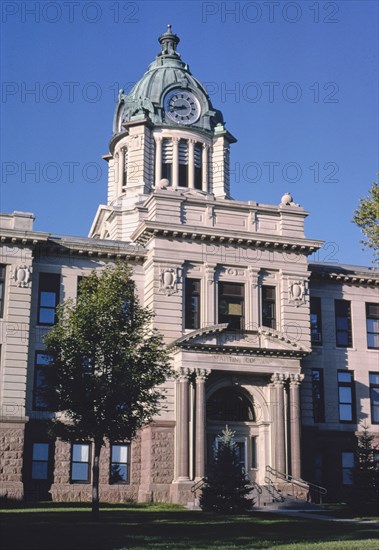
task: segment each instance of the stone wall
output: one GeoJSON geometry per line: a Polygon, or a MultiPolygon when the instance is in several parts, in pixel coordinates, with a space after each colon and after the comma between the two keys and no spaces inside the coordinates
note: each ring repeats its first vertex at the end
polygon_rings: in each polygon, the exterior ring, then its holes
{"type": "Polygon", "coordinates": [[[24,423],[0,423],[0,497],[19,500],[23,499],[24,493],[22,480],[23,464],[24,430],[24,423]]]}
{"type": "MultiPolygon", "coordinates": [[[[131,462],[130,483],[126,484],[109,484],[110,462],[110,450],[108,442],[102,449],[100,463],[100,478],[99,485],[100,501],[105,502],[114,502],[137,501],[138,489],[140,481],[140,466],[141,462],[140,439],[138,436],[132,443],[131,448],[131,462]]],[[[91,501],[92,486],[91,483],[70,483],[70,474],[71,444],[60,441],[57,441],[55,447],[55,458],[54,481],[51,487],[51,496],[54,501],[91,501]]]]}

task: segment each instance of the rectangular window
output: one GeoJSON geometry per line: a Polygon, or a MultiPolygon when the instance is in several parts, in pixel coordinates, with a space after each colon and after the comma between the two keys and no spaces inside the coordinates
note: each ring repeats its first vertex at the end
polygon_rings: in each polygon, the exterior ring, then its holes
{"type": "Polygon", "coordinates": [[[379,423],[379,373],[369,373],[370,393],[371,417],[371,423],[379,423]]]}
{"type": "Polygon", "coordinates": [[[46,354],[41,351],[37,351],[35,355],[34,378],[33,405],[34,410],[47,410],[47,405],[44,399],[41,390],[46,386],[45,379],[45,370],[49,367],[51,360],[51,356],[46,354]]]}
{"type": "Polygon", "coordinates": [[[321,298],[317,297],[310,297],[310,311],[311,333],[311,343],[321,345],[322,343],[322,332],[321,309],[321,298]]]}
{"type": "Polygon", "coordinates": [[[335,315],[336,337],[336,343],[337,347],[352,347],[352,339],[351,316],[351,305],[350,301],[344,300],[335,300],[335,315]]]}
{"type": "Polygon", "coordinates": [[[258,468],[258,447],[257,443],[258,441],[258,437],[254,435],[251,439],[251,466],[254,470],[258,468]]]}
{"type": "Polygon", "coordinates": [[[276,329],[276,288],[273,286],[262,286],[262,325],[271,328],[276,329]]]}
{"type": "Polygon", "coordinates": [[[348,451],[346,452],[342,452],[341,456],[342,466],[342,485],[353,485],[352,475],[354,466],[354,452],[348,451]]]}
{"type": "Polygon", "coordinates": [[[218,289],[218,323],[228,323],[228,328],[233,330],[244,329],[244,284],[226,282],[219,282],[218,289]]]}
{"type": "Polygon", "coordinates": [[[6,266],[4,265],[0,265],[0,318],[4,317],[3,316],[4,310],[5,285],[5,274],[6,266]]]}
{"type": "Polygon", "coordinates": [[[53,325],[56,321],[56,314],[55,316],[56,307],[59,303],[60,285],[60,274],[40,273],[39,280],[39,291],[38,314],[38,318],[37,323],[41,325],[53,325]]]}
{"type": "Polygon", "coordinates": [[[312,379],[312,390],[313,412],[313,419],[315,423],[325,422],[324,403],[324,391],[323,370],[319,369],[312,369],[311,373],[312,379]]]}
{"type": "Polygon", "coordinates": [[[110,481],[111,484],[124,484],[129,483],[130,479],[130,444],[112,444],[111,448],[110,481]]]}
{"type": "Polygon", "coordinates": [[[91,444],[87,443],[72,443],[71,462],[71,483],[90,483],[91,450],[91,444]]]}
{"type": "Polygon", "coordinates": [[[367,341],[367,345],[369,349],[379,349],[379,304],[371,303],[366,303],[366,321],[367,341]]]}
{"type": "Polygon", "coordinates": [[[32,471],[31,476],[33,480],[47,480],[49,476],[49,443],[33,443],[32,450],[32,471]]]}
{"type": "Polygon", "coordinates": [[[200,291],[201,287],[199,279],[195,279],[185,278],[185,329],[196,329],[200,328],[200,303],[201,305],[200,291]]]}
{"type": "Polygon", "coordinates": [[[338,389],[339,411],[339,418],[340,422],[351,422],[355,421],[355,410],[354,412],[355,405],[354,384],[354,380],[353,373],[348,371],[338,371],[338,389]]]}

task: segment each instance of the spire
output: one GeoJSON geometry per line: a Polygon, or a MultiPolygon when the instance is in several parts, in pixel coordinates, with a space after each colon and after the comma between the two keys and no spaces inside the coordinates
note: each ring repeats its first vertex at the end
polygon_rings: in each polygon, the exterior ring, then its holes
{"type": "Polygon", "coordinates": [[[167,26],[167,31],[161,35],[158,39],[161,45],[162,50],[158,56],[168,56],[177,58],[181,56],[176,52],[176,47],[180,40],[178,36],[172,33],[170,23],[167,26]]]}

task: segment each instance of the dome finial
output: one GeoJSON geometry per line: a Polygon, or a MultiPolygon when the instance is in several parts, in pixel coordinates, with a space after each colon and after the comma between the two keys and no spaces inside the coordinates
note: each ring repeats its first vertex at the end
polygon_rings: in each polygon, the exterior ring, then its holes
{"type": "Polygon", "coordinates": [[[167,24],[167,31],[159,37],[159,41],[162,49],[159,56],[167,56],[176,57],[176,58],[180,57],[176,50],[177,45],[180,40],[176,34],[172,33],[172,28],[171,24],[167,24]]]}

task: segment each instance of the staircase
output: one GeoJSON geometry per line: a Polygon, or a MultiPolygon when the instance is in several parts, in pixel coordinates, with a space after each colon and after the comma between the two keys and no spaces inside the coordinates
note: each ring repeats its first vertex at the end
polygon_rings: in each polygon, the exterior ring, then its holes
{"type": "MultiPolygon", "coordinates": [[[[255,508],[266,509],[318,509],[322,503],[327,491],[325,488],[300,479],[296,479],[289,475],[280,472],[266,465],[266,474],[263,486],[253,481],[251,484],[251,492],[249,496],[253,497],[255,502],[255,508]]],[[[200,510],[199,501],[199,496],[202,488],[207,481],[206,478],[202,478],[192,486],[191,491],[194,495],[194,502],[188,503],[187,508],[195,510],[200,510]]]]}

